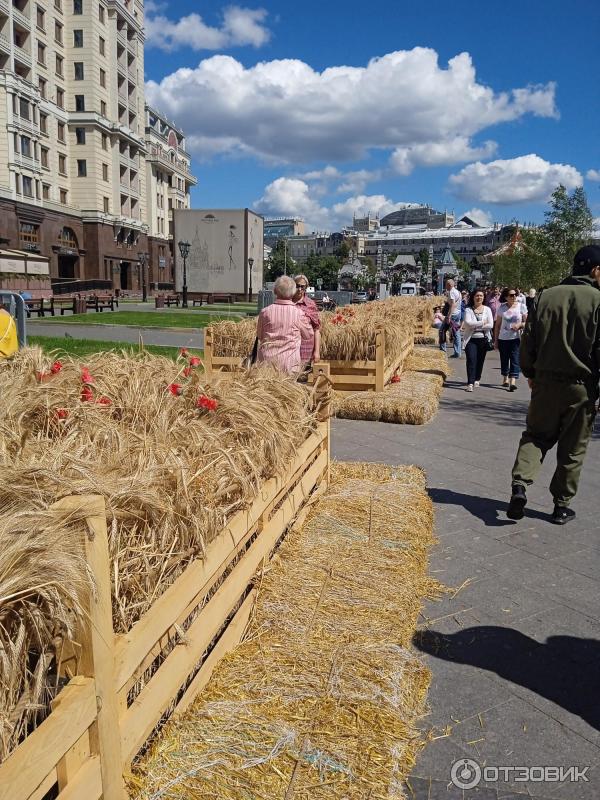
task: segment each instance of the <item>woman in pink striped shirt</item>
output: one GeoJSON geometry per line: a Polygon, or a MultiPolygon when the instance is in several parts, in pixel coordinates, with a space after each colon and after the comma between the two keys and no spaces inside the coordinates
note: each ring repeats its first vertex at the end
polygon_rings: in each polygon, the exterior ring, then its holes
{"type": "Polygon", "coordinates": [[[290,276],[280,276],[274,283],[275,302],[261,311],[258,318],[257,335],[259,342],[257,361],[263,363],[267,362],[288,373],[295,373],[300,371],[302,363],[300,353],[302,341],[313,337],[313,329],[308,318],[292,299],[296,291],[295,281],[290,276]]]}

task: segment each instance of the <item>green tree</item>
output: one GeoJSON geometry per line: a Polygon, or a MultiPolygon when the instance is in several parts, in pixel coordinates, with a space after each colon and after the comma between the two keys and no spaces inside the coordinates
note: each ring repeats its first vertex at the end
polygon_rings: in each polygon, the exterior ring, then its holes
{"type": "Polygon", "coordinates": [[[283,240],[278,240],[273,247],[266,265],[265,274],[265,282],[273,282],[278,277],[284,274],[287,261],[287,270],[288,274],[294,271],[294,263],[291,259],[288,253],[286,258],[286,247],[283,240]]]}
{"type": "Polygon", "coordinates": [[[544,231],[551,249],[556,258],[560,275],[562,279],[570,272],[576,251],[590,240],[592,231],[593,220],[584,189],[578,186],[570,195],[563,185],[559,185],[552,195],[549,208],[545,215],[544,231]]]}
{"type": "Polygon", "coordinates": [[[336,250],[335,255],[339,260],[342,265],[347,262],[350,252],[351,248],[348,240],[344,240],[336,250]]]}

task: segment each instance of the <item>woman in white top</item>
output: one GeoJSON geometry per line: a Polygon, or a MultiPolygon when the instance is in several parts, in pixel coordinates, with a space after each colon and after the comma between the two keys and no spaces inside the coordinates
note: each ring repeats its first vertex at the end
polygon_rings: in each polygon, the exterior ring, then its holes
{"type": "Polygon", "coordinates": [[[516,382],[520,374],[520,366],[519,353],[521,333],[525,326],[527,316],[526,309],[517,301],[517,292],[514,288],[504,289],[501,298],[502,302],[498,310],[495,326],[495,346],[500,351],[501,367],[501,373],[503,377],[502,385],[510,391],[516,391],[517,387],[516,382]]]}
{"type": "Polygon", "coordinates": [[[479,387],[484,364],[488,349],[488,344],[491,340],[491,334],[494,324],[491,308],[484,305],[485,295],[482,290],[476,289],[471,295],[465,314],[463,326],[467,369],[467,386],[466,391],[472,392],[475,387],[479,387]]]}

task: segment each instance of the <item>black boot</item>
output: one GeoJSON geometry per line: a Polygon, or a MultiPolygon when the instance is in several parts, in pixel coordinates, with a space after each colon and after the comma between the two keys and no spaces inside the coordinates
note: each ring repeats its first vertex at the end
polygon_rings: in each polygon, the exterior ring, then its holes
{"type": "Polygon", "coordinates": [[[524,516],[524,509],[527,503],[526,491],[524,486],[520,484],[512,484],[512,493],[507,513],[507,517],[512,520],[521,520],[524,516]]]}
{"type": "Polygon", "coordinates": [[[575,519],[576,515],[575,511],[567,507],[555,505],[554,510],[552,516],[552,523],[559,525],[564,525],[571,521],[575,519]]]}

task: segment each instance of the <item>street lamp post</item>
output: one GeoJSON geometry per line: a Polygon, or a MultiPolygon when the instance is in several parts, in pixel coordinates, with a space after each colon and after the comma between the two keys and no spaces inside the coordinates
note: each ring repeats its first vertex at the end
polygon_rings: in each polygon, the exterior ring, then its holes
{"type": "Polygon", "coordinates": [[[248,258],[249,272],[249,283],[248,298],[248,302],[252,302],[252,296],[253,292],[252,287],[252,272],[254,261],[255,260],[251,257],[248,258]]]}
{"type": "Polygon", "coordinates": [[[187,291],[187,267],[186,263],[190,248],[190,243],[187,241],[179,241],[178,245],[183,262],[183,275],[182,298],[182,308],[188,308],[187,291]]]}
{"type": "Polygon", "coordinates": [[[138,252],[138,265],[140,273],[140,280],[142,291],[142,301],[145,302],[147,301],[147,293],[146,274],[145,269],[149,258],[149,254],[144,252],[138,252]]]}

